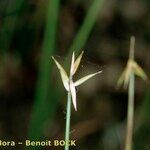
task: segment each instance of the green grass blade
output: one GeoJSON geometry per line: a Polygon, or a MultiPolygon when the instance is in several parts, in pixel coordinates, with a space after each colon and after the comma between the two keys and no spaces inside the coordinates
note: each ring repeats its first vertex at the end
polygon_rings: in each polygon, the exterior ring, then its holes
{"type": "Polygon", "coordinates": [[[71,54],[74,51],[78,52],[76,53],[80,52],[83,47],[86,43],[88,39],[92,29],[93,29],[95,23],[99,13],[102,8],[104,0],[94,0],[91,6],[88,11],[84,21],[83,22],[83,23],[77,34],[75,39],[74,39],[73,43],[70,48],[69,51],[71,54]]]}
{"type": "Polygon", "coordinates": [[[31,118],[31,120],[29,128],[29,137],[32,139],[41,139],[42,135],[43,137],[43,132],[46,121],[51,117],[50,114],[52,114],[54,108],[56,108],[55,105],[56,105],[55,101],[52,100],[50,101],[49,93],[53,93],[51,88],[49,87],[50,85],[50,81],[51,67],[52,61],[51,57],[55,49],[56,28],[57,26],[58,18],[59,4],[59,0],[51,0],[50,2],[49,0],[47,16],[45,33],[43,45],[42,50],[42,55],[40,64],[39,69],[39,73],[38,78],[37,87],[35,95],[35,101],[33,106],[33,110],[31,118]]]}

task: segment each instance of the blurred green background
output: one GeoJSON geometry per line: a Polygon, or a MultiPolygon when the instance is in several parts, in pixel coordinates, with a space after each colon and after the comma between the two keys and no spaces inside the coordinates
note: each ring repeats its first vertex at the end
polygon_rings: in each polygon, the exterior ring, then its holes
{"type": "MultiPolygon", "coordinates": [[[[143,68],[150,78],[150,0],[108,0],[110,1],[102,0],[32,0],[1,0],[0,3],[0,140],[9,140],[22,141],[28,139],[37,140],[52,139],[62,139],[64,134],[65,122],[66,91],[65,91],[58,71],[51,58],[52,54],[68,70],[71,58],[70,55],[74,50],[78,55],[83,49],[85,52],[81,64],[82,64],[75,78],[76,79],[91,72],[99,70],[103,70],[102,74],[92,79],[77,89],[78,113],[72,109],[71,127],[71,138],[77,140],[77,146],[70,149],[79,150],[122,150],[124,146],[125,129],[126,125],[127,99],[127,90],[121,89],[116,89],[116,84],[121,72],[125,66],[128,58],[129,44],[130,36],[134,35],[136,39],[135,54],[136,60],[143,68]]],[[[150,98],[149,81],[145,82],[137,78],[136,81],[135,105],[134,150],[150,150],[150,98]]],[[[28,149],[35,150],[64,149],[59,147],[47,147],[43,148],[37,147],[28,149]]],[[[13,149],[20,150],[27,149],[23,144],[22,146],[17,146],[13,149]]]]}

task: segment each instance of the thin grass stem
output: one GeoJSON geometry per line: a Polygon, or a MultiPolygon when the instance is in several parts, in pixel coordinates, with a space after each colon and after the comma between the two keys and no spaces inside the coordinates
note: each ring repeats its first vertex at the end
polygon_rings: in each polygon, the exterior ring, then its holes
{"type": "Polygon", "coordinates": [[[134,51],[135,47],[134,49],[135,45],[135,37],[133,36],[131,36],[130,43],[130,49],[129,58],[132,60],[134,60],[134,51]]]}
{"type": "MultiPolygon", "coordinates": [[[[65,136],[65,140],[66,142],[69,141],[70,135],[70,127],[71,113],[71,94],[69,90],[67,99],[67,103],[66,112],[67,110],[66,117],[66,125],[65,136]]],[[[69,150],[69,145],[67,144],[65,144],[65,150],[69,150]]]]}
{"type": "Polygon", "coordinates": [[[134,87],[135,85],[134,84],[135,80],[134,73],[131,73],[130,78],[129,84],[128,95],[128,105],[127,120],[127,126],[126,137],[125,150],[131,150],[132,148],[133,130],[133,128],[134,122],[133,124],[134,120],[134,91],[135,87],[134,87]]]}
{"type": "MultiPolygon", "coordinates": [[[[134,119],[134,101],[135,85],[135,76],[133,70],[132,70],[130,74],[129,81],[128,96],[128,104],[127,119],[126,140],[125,146],[125,150],[131,150],[132,148],[133,131],[134,119]]],[[[130,48],[129,59],[134,61],[134,50],[135,42],[135,38],[133,35],[130,40],[130,48]]]]}

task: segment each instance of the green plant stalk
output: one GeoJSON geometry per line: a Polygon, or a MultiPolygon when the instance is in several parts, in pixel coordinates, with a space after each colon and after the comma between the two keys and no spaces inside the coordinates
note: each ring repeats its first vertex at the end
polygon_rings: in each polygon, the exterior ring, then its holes
{"type": "MultiPolygon", "coordinates": [[[[68,140],[69,142],[70,136],[70,128],[71,114],[71,92],[69,89],[67,99],[66,114],[66,124],[65,135],[65,139],[66,143],[67,143],[68,140]]],[[[69,146],[70,145],[66,144],[65,144],[65,150],[69,150],[69,146]]],[[[72,80],[72,77],[70,73],[69,82],[72,80]]]]}
{"type": "MultiPolygon", "coordinates": [[[[66,125],[65,136],[65,140],[66,142],[69,141],[70,135],[70,127],[71,113],[71,94],[69,90],[68,92],[67,103],[66,112],[67,110],[66,117],[66,125]]],[[[69,150],[69,145],[67,144],[65,144],[65,150],[69,150]]]]}
{"type": "MultiPolygon", "coordinates": [[[[133,131],[134,119],[134,101],[135,85],[135,76],[133,71],[132,71],[129,78],[128,96],[128,103],[127,118],[127,126],[125,146],[125,150],[131,150],[132,148],[133,131]]],[[[130,49],[129,58],[130,60],[134,60],[134,51],[135,39],[132,35],[130,42],[130,49]]]]}
{"type": "MultiPolygon", "coordinates": [[[[51,62],[50,56],[52,55],[55,50],[56,33],[58,18],[59,7],[60,1],[58,0],[51,0],[47,5],[48,8],[46,20],[46,24],[44,37],[42,50],[41,59],[39,66],[38,80],[37,83],[35,97],[35,101],[33,107],[33,111],[31,117],[29,128],[29,138],[35,140],[33,139],[39,140],[44,137],[43,132],[44,134],[44,129],[46,122],[47,121],[51,118],[52,118],[55,111],[57,105],[57,101],[55,101],[56,97],[54,96],[58,95],[54,89],[50,86],[51,80],[50,75],[52,67],[51,62]],[[53,97],[51,99],[51,101],[49,97],[53,97]]],[[[29,149],[42,149],[40,148],[33,148],[33,147],[29,149]]]]}
{"type": "Polygon", "coordinates": [[[135,80],[134,73],[132,72],[130,76],[129,84],[128,95],[128,106],[127,121],[127,128],[126,137],[125,150],[131,150],[132,148],[133,131],[134,113],[134,94],[135,84],[134,86],[135,82],[134,84],[135,80]]]}
{"type": "Polygon", "coordinates": [[[70,48],[69,49],[70,54],[74,51],[76,51],[76,53],[80,52],[83,47],[87,41],[95,23],[99,13],[102,8],[104,1],[105,0],[94,0],[91,5],[84,20],[82,25],[79,30],[70,48]]]}

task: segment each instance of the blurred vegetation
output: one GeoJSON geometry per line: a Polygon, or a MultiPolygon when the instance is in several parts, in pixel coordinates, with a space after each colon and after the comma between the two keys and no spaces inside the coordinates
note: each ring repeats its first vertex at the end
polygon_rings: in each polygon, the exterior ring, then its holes
{"type": "Polygon", "coordinates": [[[49,120],[51,115],[49,114],[53,112],[56,106],[56,102],[53,97],[54,96],[53,89],[50,85],[50,75],[52,70],[51,67],[51,57],[53,53],[55,50],[55,41],[58,18],[59,2],[59,0],[53,0],[51,1],[50,1],[47,9],[48,9],[46,20],[46,24],[44,37],[42,49],[39,66],[39,70],[38,79],[36,87],[35,101],[33,105],[33,113],[31,117],[31,123],[29,133],[29,137],[32,139],[39,139],[43,138],[43,131],[45,124],[46,121],[49,120]],[[48,91],[51,90],[51,92],[48,91]],[[51,98],[51,102],[50,100],[51,98]]]}
{"type": "MultiPolygon", "coordinates": [[[[71,137],[77,139],[77,149],[87,150],[92,149],[113,150],[122,149],[124,142],[127,107],[127,90],[119,90],[115,88],[117,80],[125,65],[128,57],[129,41],[131,35],[136,36],[135,54],[136,60],[144,69],[150,78],[150,50],[150,0],[112,0],[108,1],[100,0],[89,1],[65,0],[61,1],[57,0],[6,0],[0,2],[0,135],[2,139],[10,139],[18,141],[29,138],[34,139],[54,139],[63,138],[65,125],[65,114],[66,96],[60,79],[56,70],[52,66],[51,56],[54,55],[60,62],[64,62],[71,57],[68,55],[73,51],[79,52],[85,50],[85,56],[83,57],[82,66],[77,76],[81,76],[97,70],[102,69],[104,73],[97,78],[95,78],[81,86],[78,95],[78,113],[73,111],[71,124],[72,128],[71,137]]],[[[150,150],[150,124],[149,120],[150,108],[150,99],[149,82],[146,83],[136,78],[135,101],[135,119],[134,150],[150,150]]],[[[16,149],[20,150],[26,148],[17,146],[16,149]]],[[[69,68],[68,64],[64,63],[65,68],[69,68]]],[[[42,148],[46,150],[51,148],[42,148]]]]}

